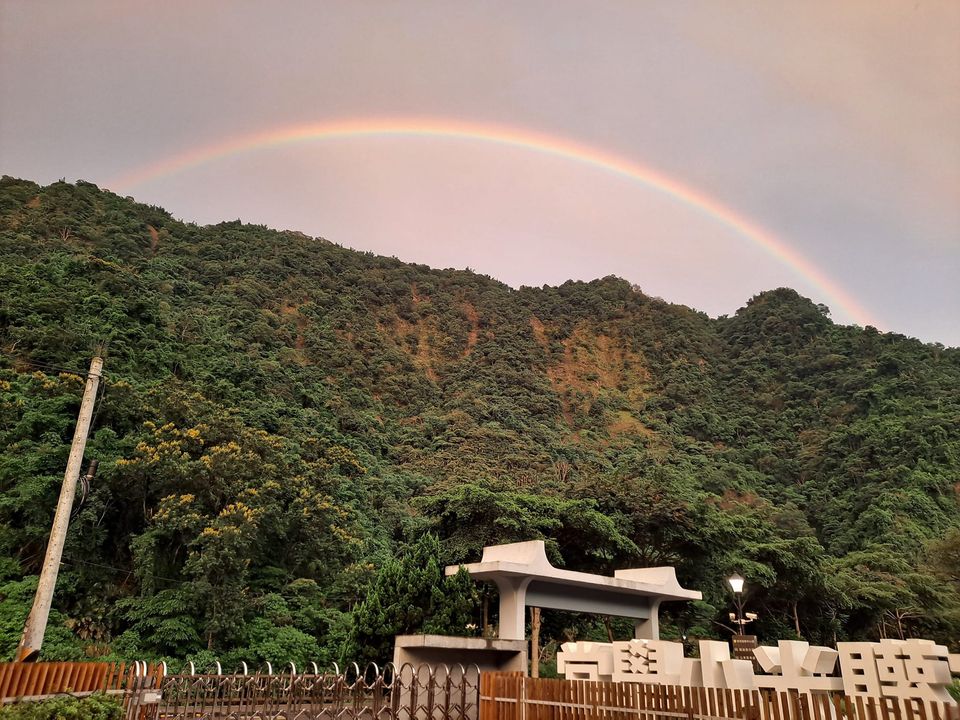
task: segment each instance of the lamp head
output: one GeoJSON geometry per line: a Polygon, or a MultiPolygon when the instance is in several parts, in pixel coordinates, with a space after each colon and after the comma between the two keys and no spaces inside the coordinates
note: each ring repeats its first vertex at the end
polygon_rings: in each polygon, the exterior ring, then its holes
{"type": "Polygon", "coordinates": [[[726,579],[735,594],[739,594],[743,592],[745,580],[740,574],[736,573],[726,579]]]}

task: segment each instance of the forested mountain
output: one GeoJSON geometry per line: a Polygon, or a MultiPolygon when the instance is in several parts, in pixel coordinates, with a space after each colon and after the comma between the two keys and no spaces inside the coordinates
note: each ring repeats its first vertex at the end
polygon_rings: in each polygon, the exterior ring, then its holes
{"type": "MultiPolygon", "coordinates": [[[[105,652],[128,657],[242,657],[250,662],[382,656],[389,633],[423,627],[443,631],[481,622],[476,592],[457,579],[440,588],[442,564],[476,560],[484,544],[544,537],[556,565],[600,573],[627,566],[675,564],[682,584],[704,591],[704,602],[668,610],[664,633],[727,637],[731,604],[723,578],[736,569],[749,579],[748,607],[761,615],[754,628],[763,640],[800,635],[814,642],[913,634],[955,643],[960,636],[960,350],[831,322],[826,309],[783,287],[754,297],[732,317],[716,318],[656,299],[618,278],[516,290],[473,272],[433,269],[343,248],[303,234],[229,222],[203,228],[83,182],[45,186],[4,177],[0,196],[0,651],[12,654],[36,583],[89,359],[103,345],[106,377],[86,455],[100,460],[100,472],[72,521],[44,655],[50,658],[105,652]]],[[[605,631],[586,619],[545,611],[546,638],[605,631]]]]}

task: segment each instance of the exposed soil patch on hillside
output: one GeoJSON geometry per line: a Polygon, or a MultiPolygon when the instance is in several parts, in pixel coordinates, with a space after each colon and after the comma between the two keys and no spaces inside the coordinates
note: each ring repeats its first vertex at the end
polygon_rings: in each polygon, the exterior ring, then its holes
{"type": "Polygon", "coordinates": [[[436,382],[438,378],[434,365],[434,349],[430,339],[431,332],[428,324],[421,320],[412,323],[398,316],[391,327],[380,326],[381,332],[396,344],[397,348],[409,356],[415,366],[421,369],[430,380],[436,382]]]}
{"type": "Polygon", "coordinates": [[[432,382],[436,382],[438,378],[437,374],[432,365],[431,350],[428,327],[422,323],[418,323],[419,329],[416,359],[418,366],[422,368],[427,376],[432,382]]]}
{"type": "Polygon", "coordinates": [[[147,226],[150,237],[150,246],[151,257],[155,256],[157,250],[159,246],[159,234],[157,230],[154,226],[148,224],[147,226]]]}
{"type": "Polygon", "coordinates": [[[536,316],[532,315],[530,318],[530,325],[537,343],[545,350],[549,350],[549,342],[546,336],[545,327],[543,323],[536,316]]]}
{"type": "Polygon", "coordinates": [[[607,427],[607,431],[613,437],[625,435],[642,435],[651,438],[657,438],[657,433],[645,425],[628,411],[617,411],[615,418],[607,427]]]}
{"type": "Polygon", "coordinates": [[[468,357],[472,352],[477,342],[479,333],[479,316],[475,307],[467,301],[463,306],[465,314],[470,324],[470,329],[468,332],[466,348],[463,356],[468,357]]]}
{"type": "Polygon", "coordinates": [[[300,352],[305,346],[305,341],[304,332],[308,325],[308,319],[300,313],[300,308],[303,304],[296,304],[286,301],[279,306],[279,312],[281,316],[289,319],[293,319],[297,332],[295,337],[293,346],[298,352],[298,359],[306,363],[306,358],[300,352]]]}
{"type": "MultiPolygon", "coordinates": [[[[622,392],[625,399],[632,403],[639,403],[644,397],[644,387],[650,378],[642,355],[623,348],[623,342],[615,336],[598,333],[580,324],[563,343],[563,354],[559,361],[547,369],[548,378],[560,398],[565,421],[570,425],[577,413],[587,413],[602,392],[622,392]]],[[[608,429],[615,434],[621,434],[650,432],[639,421],[620,418],[608,429]]],[[[542,323],[531,317],[531,326],[541,345],[546,345],[546,329],[542,323]]]]}

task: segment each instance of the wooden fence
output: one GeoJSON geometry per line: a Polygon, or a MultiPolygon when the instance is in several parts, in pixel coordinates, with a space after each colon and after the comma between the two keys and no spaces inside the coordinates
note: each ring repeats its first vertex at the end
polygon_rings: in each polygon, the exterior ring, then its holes
{"type": "Polygon", "coordinates": [[[142,663],[138,665],[134,664],[99,662],[42,662],[38,663],[0,663],[0,703],[34,699],[65,694],[80,696],[97,692],[124,691],[132,686],[138,677],[157,675],[157,668],[142,663]]]}
{"type": "Polygon", "coordinates": [[[42,662],[38,663],[0,663],[0,707],[5,704],[36,701],[66,695],[81,697],[99,692],[120,696],[124,707],[125,717],[129,720],[149,720],[152,716],[148,694],[156,688],[164,674],[162,666],[152,666],[142,663],[72,662],[42,662]]]}
{"type": "Polygon", "coordinates": [[[64,694],[85,695],[100,691],[123,696],[127,720],[195,720],[199,718],[334,720],[960,720],[960,707],[952,703],[902,703],[890,698],[852,698],[839,693],[807,694],[765,691],[724,690],[639,684],[526,678],[516,673],[479,673],[476,668],[429,666],[385,668],[383,672],[273,675],[168,675],[159,667],[90,662],[76,663],[0,663],[0,703],[27,701],[64,694]]]}
{"type": "Polygon", "coordinates": [[[906,704],[891,698],[853,698],[837,693],[825,693],[811,697],[804,694],[753,690],[727,690],[624,683],[526,678],[518,674],[483,673],[480,685],[480,720],[960,720],[960,708],[956,704],[915,701],[906,704]]]}

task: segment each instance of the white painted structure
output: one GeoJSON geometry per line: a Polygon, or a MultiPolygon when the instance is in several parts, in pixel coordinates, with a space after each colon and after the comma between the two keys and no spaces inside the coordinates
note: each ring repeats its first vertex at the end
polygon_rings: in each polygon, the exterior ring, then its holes
{"type": "MultiPolygon", "coordinates": [[[[655,640],[659,638],[658,613],[660,604],[665,601],[698,600],[702,598],[701,592],[683,588],[679,585],[673,566],[617,570],[613,577],[559,569],[552,566],[546,555],[544,541],[525,542],[485,547],[481,562],[463,566],[474,579],[495,582],[500,594],[500,615],[499,636],[501,640],[523,640],[525,636],[525,608],[529,606],[631,618],[635,619],[635,638],[655,640]]],[[[455,575],[460,566],[446,567],[446,575],[455,575]]]]}
{"type": "MultiPolygon", "coordinates": [[[[527,656],[528,643],[522,640],[484,639],[486,638],[430,635],[402,635],[395,637],[393,664],[397,669],[408,663],[413,667],[428,666],[439,667],[445,665],[449,667],[460,665],[467,667],[471,671],[527,672],[527,656]]],[[[472,680],[478,679],[471,675],[472,680]]]]}
{"type": "Polygon", "coordinates": [[[765,690],[804,695],[811,699],[841,693],[852,698],[880,698],[897,700],[906,716],[917,711],[911,702],[955,704],[948,691],[952,674],[960,676],[960,654],[950,654],[946,646],[922,639],[883,639],[878,642],[839,642],[836,649],[809,645],[806,641],[780,640],[777,646],[759,646],[753,652],[764,674],[755,672],[752,661],[730,658],[730,645],[725,641],[699,640],[699,658],[685,658],[683,644],[667,641],[635,640],[609,643],[573,642],[563,644],[557,658],[557,670],[568,679],[592,680],[740,690],[765,690]]]}

